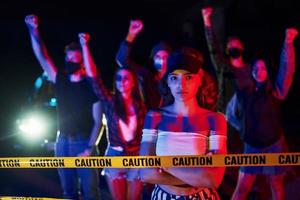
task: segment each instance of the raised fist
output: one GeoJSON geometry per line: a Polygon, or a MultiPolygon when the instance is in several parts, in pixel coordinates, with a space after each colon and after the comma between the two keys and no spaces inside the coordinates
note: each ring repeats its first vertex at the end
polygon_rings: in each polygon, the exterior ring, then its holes
{"type": "Polygon", "coordinates": [[[286,31],[285,36],[286,38],[286,42],[291,43],[292,43],[298,34],[298,30],[295,28],[287,28],[286,31]]]}
{"type": "Polygon", "coordinates": [[[131,20],[130,23],[129,29],[128,33],[132,35],[136,35],[140,33],[141,32],[143,28],[143,24],[141,20],[131,20]]]}
{"type": "Polygon", "coordinates": [[[211,17],[211,16],[213,12],[213,8],[211,7],[205,7],[207,8],[203,8],[202,11],[201,9],[203,18],[207,18],[211,17]]]}
{"type": "Polygon", "coordinates": [[[78,34],[79,40],[81,45],[84,45],[88,43],[90,39],[90,35],[87,33],[80,33],[78,34]]]}
{"type": "Polygon", "coordinates": [[[30,14],[32,15],[27,15],[25,18],[25,22],[28,27],[31,28],[37,28],[38,26],[38,17],[36,15],[30,14]]]}
{"type": "Polygon", "coordinates": [[[211,17],[213,12],[213,8],[211,7],[207,7],[205,8],[204,8],[200,11],[202,11],[202,14],[205,26],[211,26],[211,17]]]}

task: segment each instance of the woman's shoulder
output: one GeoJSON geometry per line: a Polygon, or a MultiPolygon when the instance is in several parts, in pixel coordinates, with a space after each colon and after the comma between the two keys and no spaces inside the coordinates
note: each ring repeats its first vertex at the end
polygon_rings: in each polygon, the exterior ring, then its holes
{"type": "Polygon", "coordinates": [[[209,124],[210,124],[212,129],[216,131],[226,131],[227,127],[227,122],[226,118],[224,114],[220,112],[210,112],[208,119],[209,124]]]}
{"type": "Polygon", "coordinates": [[[170,114],[168,115],[172,114],[172,110],[171,106],[163,106],[165,107],[161,107],[156,109],[152,109],[147,112],[147,115],[150,116],[160,116],[168,114],[170,114]]]}
{"type": "Polygon", "coordinates": [[[227,122],[225,115],[223,113],[209,110],[205,109],[201,109],[199,113],[201,113],[197,116],[201,116],[203,120],[204,117],[209,123],[210,124],[216,126],[214,125],[220,124],[218,125],[222,124],[226,124],[227,122]]]}
{"type": "Polygon", "coordinates": [[[146,117],[149,118],[155,118],[163,116],[162,115],[162,111],[159,109],[151,109],[146,113],[146,117]]]}
{"type": "Polygon", "coordinates": [[[159,109],[152,109],[148,111],[145,118],[144,123],[144,128],[149,129],[156,129],[158,125],[161,121],[162,119],[162,115],[163,115],[161,110],[159,109]]]}
{"type": "Polygon", "coordinates": [[[223,122],[221,121],[226,122],[226,117],[222,112],[208,111],[207,114],[208,118],[212,120],[221,122],[223,122]]]}
{"type": "Polygon", "coordinates": [[[199,115],[215,118],[224,118],[225,120],[225,116],[224,114],[220,112],[214,111],[204,108],[200,107],[202,108],[197,109],[196,111],[197,115],[199,115]]]}
{"type": "Polygon", "coordinates": [[[224,119],[222,120],[226,120],[226,117],[224,113],[220,112],[211,111],[210,114],[211,112],[211,116],[221,120],[224,119]]]}

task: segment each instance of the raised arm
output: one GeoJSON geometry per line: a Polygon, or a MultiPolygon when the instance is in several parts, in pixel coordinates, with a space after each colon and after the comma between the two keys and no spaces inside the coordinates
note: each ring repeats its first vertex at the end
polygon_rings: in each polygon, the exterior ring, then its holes
{"type": "Polygon", "coordinates": [[[38,17],[35,15],[27,15],[25,18],[25,22],[28,28],[30,36],[32,47],[35,55],[44,71],[46,72],[52,82],[55,82],[57,71],[57,69],[49,55],[45,45],[41,38],[38,28],[38,17]]]}
{"type": "Polygon", "coordinates": [[[274,95],[279,99],[283,100],[285,99],[287,95],[293,80],[293,76],[295,71],[295,50],[293,42],[298,33],[297,29],[293,28],[288,28],[287,30],[286,28],[285,38],[281,53],[280,60],[280,64],[275,84],[275,88],[274,95]]]}
{"type": "Polygon", "coordinates": [[[84,65],[87,75],[90,79],[92,83],[93,89],[98,98],[106,105],[106,103],[111,102],[111,100],[112,96],[110,92],[105,86],[101,78],[100,74],[97,70],[97,68],[90,51],[89,44],[88,44],[90,40],[90,35],[87,33],[79,33],[79,40],[82,48],[83,60],[84,65]]]}
{"type": "Polygon", "coordinates": [[[215,71],[218,84],[218,96],[217,105],[218,109],[219,109],[223,110],[225,106],[224,82],[224,72],[228,72],[229,71],[230,61],[224,55],[223,51],[223,47],[220,41],[221,36],[217,37],[216,34],[218,31],[215,30],[217,29],[213,23],[212,17],[213,11],[214,11],[212,7],[202,8],[202,16],[203,18],[205,35],[209,52],[210,58],[215,71]]]}
{"type": "Polygon", "coordinates": [[[90,39],[90,35],[87,33],[79,33],[78,35],[81,46],[82,47],[83,61],[86,72],[88,76],[93,78],[97,76],[98,74],[97,68],[90,51],[89,44],[90,39]]]}
{"type": "Polygon", "coordinates": [[[215,34],[214,28],[212,20],[213,9],[212,7],[202,8],[202,14],[204,25],[205,35],[207,42],[208,47],[211,60],[212,63],[218,76],[218,78],[218,79],[223,77],[219,77],[220,76],[222,76],[224,69],[228,68],[229,63],[228,59],[225,58],[223,53],[223,49],[215,34]]]}
{"type": "Polygon", "coordinates": [[[116,61],[120,68],[121,67],[128,67],[133,69],[137,71],[142,67],[138,65],[138,64],[131,60],[130,56],[131,54],[132,49],[132,45],[135,39],[142,30],[143,28],[143,24],[141,20],[131,20],[127,36],[126,37],[125,41],[122,42],[117,53],[116,57],[116,61]]]}

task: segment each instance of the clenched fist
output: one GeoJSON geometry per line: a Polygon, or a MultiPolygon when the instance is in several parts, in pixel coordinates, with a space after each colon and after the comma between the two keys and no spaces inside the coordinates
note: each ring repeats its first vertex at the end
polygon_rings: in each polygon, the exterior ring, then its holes
{"type": "Polygon", "coordinates": [[[130,34],[135,35],[135,36],[141,32],[143,28],[143,24],[141,20],[131,20],[130,23],[128,34],[130,34]]]}
{"type": "Polygon", "coordinates": [[[84,45],[88,43],[90,39],[90,35],[87,33],[80,33],[78,34],[79,40],[81,45],[84,45]]]}
{"type": "Polygon", "coordinates": [[[213,8],[211,7],[207,7],[205,8],[204,8],[201,10],[204,22],[204,25],[207,26],[211,26],[211,17],[213,12],[213,8]]]}
{"type": "Polygon", "coordinates": [[[295,28],[287,28],[286,31],[285,39],[287,43],[292,43],[298,34],[298,30],[295,28]]]}
{"type": "Polygon", "coordinates": [[[25,18],[25,22],[28,27],[31,28],[37,28],[38,26],[38,17],[36,15],[30,14],[32,15],[27,15],[25,18]]]}

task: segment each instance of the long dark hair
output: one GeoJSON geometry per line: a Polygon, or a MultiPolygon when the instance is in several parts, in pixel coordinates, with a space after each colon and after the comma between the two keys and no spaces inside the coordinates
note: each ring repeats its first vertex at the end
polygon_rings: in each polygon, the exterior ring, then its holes
{"type": "Polygon", "coordinates": [[[124,70],[128,71],[132,75],[134,83],[134,85],[131,92],[131,96],[133,100],[134,110],[135,108],[135,112],[137,115],[138,110],[143,109],[145,109],[145,106],[142,97],[141,93],[137,76],[135,72],[128,68],[124,67],[123,68],[119,68],[115,73],[113,87],[114,94],[113,99],[114,106],[116,109],[116,113],[120,119],[121,118],[124,122],[128,123],[128,117],[126,113],[125,106],[123,98],[121,94],[116,88],[116,75],[119,71],[124,70]]]}
{"type": "Polygon", "coordinates": [[[256,82],[253,77],[252,74],[252,72],[254,68],[255,63],[260,60],[264,61],[264,62],[266,66],[267,73],[267,77],[263,84],[264,89],[268,92],[270,92],[273,88],[273,86],[275,82],[276,81],[272,79],[273,75],[272,68],[274,66],[273,61],[272,59],[266,56],[262,57],[258,57],[254,59],[252,59],[251,66],[251,76],[253,80],[254,81],[256,82]]]}
{"type": "Polygon", "coordinates": [[[169,87],[168,86],[167,82],[168,76],[168,74],[165,74],[161,80],[160,79],[159,86],[159,91],[163,100],[163,102],[162,106],[166,106],[171,104],[174,103],[174,98],[169,87]]]}

